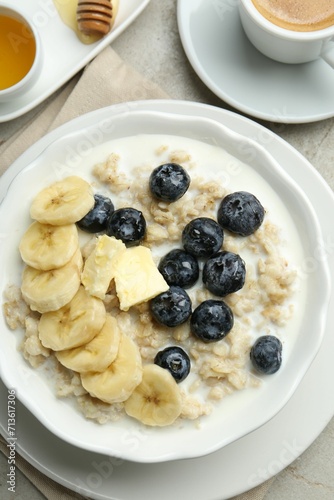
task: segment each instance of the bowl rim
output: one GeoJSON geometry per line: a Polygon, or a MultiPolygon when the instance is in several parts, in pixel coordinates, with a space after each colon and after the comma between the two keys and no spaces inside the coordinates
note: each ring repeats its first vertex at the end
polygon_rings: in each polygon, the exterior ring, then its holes
{"type": "Polygon", "coordinates": [[[25,90],[27,86],[33,83],[37,76],[41,68],[42,62],[42,42],[38,31],[29,15],[19,6],[14,6],[7,2],[0,1],[0,15],[4,15],[21,21],[30,29],[33,35],[35,43],[35,56],[32,64],[29,70],[22,79],[9,87],[0,90],[0,101],[8,100],[15,97],[25,90]]]}
{"type": "MultiPolygon", "coordinates": [[[[244,144],[253,147],[263,155],[266,161],[272,161],[273,172],[277,169],[279,177],[290,184],[292,180],[286,172],[281,172],[281,168],[264,147],[253,140],[233,131],[215,120],[191,115],[176,115],[172,113],[137,110],[130,106],[124,111],[123,105],[123,113],[114,116],[106,122],[125,122],[134,119],[141,123],[144,118],[153,120],[153,124],[157,121],[169,119],[169,124],[175,127],[175,121],[182,124],[186,123],[186,130],[195,123],[199,124],[200,131],[205,124],[205,130],[212,126],[216,132],[227,134],[229,140],[237,141],[242,140],[244,144]]],[[[158,456],[143,456],[136,454],[117,452],[112,452],[117,456],[139,462],[153,462],[198,457],[212,452],[230,443],[231,439],[222,443],[216,443],[201,452],[192,452],[188,450],[182,450],[182,453],[173,451],[163,455],[163,450],[159,450],[158,456]]],[[[47,427],[55,434],[77,446],[99,452],[106,452],[106,449],[100,449],[93,445],[89,446],[85,443],[60,432],[58,428],[40,415],[39,408],[34,407],[24,394],[18,394],[24,405],[47,427]]],[[[34,161],[27,165],[18,175],[32,167],[46,154],[68,140],[72,140],[79,136],[85,131],[94,130],[97,126],[101,126],[101,121],[97,123],[95,122],[90,126],[71,132],[49,144],[34,161]]],[[[234,436],[233,440],[237,439],[257,428],[273,417],[286,403],[293,393],[315,356],[321,344],[323,335],[318,337],[317,346],[304,369],[298,373],[298,378],[291,387],[282,403],[265,421],[259,422],[257,426],[249,429],[240,435],[234,436]]],[[[317,221],[315,211],[310,206],[306,197],[297,185],[293,182],[294,187],[311,211],[315,221],[317,221]]],[[[324,280],[325,299],[329,300],[329,281],[324,280]]],[[[1,372],[5,384],[10,387],[10,380],[5,372],[1,372]]],[[[327,262],[323,262],[323,277],[329,276],[325,271],[327,262]]],[[[9,193],[17,175],[8,186],[7,194],[9,193]]],[[[324,330],[325,310],[322,319],[322,331],[324,330]]],[[[316,226],[320,237],[320,228],[316,226]]],[[[327,304],[324,300],[324,309],[327,304]]]]}

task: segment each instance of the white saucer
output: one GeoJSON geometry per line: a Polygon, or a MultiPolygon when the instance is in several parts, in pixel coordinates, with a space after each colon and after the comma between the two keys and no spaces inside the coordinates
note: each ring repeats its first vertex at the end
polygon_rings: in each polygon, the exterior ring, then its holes
{"type": "MultiPolygon", "coordinates": [[[[19,417],[17,428],[17,450],[34,466],[49,477],[73,490],[97,500],[154,500],[170,500],[172,492],[184,500],[225,500],[250,489],[276,474],[299,456],[315,440],[334,414],[333,384],[334,380],[334,365],[331,358],[334,347],[334,338],[332,334],[334,326],[334,294],[332,293],[324,340],[316,358],[292,397],[281,411],[270,421],[255,431],[222,449],[203,458],[152,464],[142,464],[124,461],[82,450],[62,441],[44,427],[17,401],[17,413],[19,417]]],[[[73,120],[47,135],[26,151],[5,173],[1,179],[0,199],[3,197],[9,184],[16,174],[41,153],[46,146],[56,139],[73,131],[101,122],[112,114],[122,114],[132,109],[165,112],[193,116],[204,116],[220,122],[233,130],[256,140],[268,150],[284,168],[295,167],[289,173],[304,191],[317,211],[327,250],[331,278],[334,279],[334,256],[332,243],[334,239],[334,227],[328,214],[333,212],[334,204],[333,193],[320,175],[294,148],[265,128],[237,114],[218,108],[192,102],[156,100],[128,103],[101,109],[73,120]]],[[[0,431],[7,437],[7,406],[0,405],[0,431]]],[[[138,440],[146,438],[143,433],[129,438],[129,446],[138,446],[138,440]]],[[[6,400],[6,388],[0,383],[0,400],[6,400]]],[[[314,255],[314,265],[321,257],[321,251],[314,255]]]]}
{"type": "Polygon", "coordinates": [[[23,95],[11,101],[0,104],[0,123],[9,121],[26,113],[42,102],[69,80],[115,39],[132,23],[148,4],[150,0],[129,0],[125,2],[120,2],[119,8],[112,31],[96,43],[87,45],[80,42],[75,33],[62,22],[52,1],[30,0],[15,0],[19,8],[27,14],[38,30],[41,38],[44,58],[42,71],[35,85],[23,95]]]}
{"type": "Polygon", "coordinates": [[[334,71],[322,60],[300,65],[287,65],[275,62],[264,56],[253,47],[246,37],[240,23],[236,0],[178,0],[178,25],[182,43],[187,56],[195,71],[208,88],[224,101],[245,114],[273,122],[294,123],[313,122],[334,116],[334,71]]]}

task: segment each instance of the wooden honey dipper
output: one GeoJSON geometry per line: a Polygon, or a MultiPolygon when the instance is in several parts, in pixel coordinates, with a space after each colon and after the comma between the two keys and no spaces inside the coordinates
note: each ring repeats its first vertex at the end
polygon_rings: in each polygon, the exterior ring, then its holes
{"type": "Polygon", "coordinates": [[[84,35],[105,35],[110,31],[114,15],[112,3],[112,0],[79,0],[76,13],[77,18],[78,28],[84,35]]]}

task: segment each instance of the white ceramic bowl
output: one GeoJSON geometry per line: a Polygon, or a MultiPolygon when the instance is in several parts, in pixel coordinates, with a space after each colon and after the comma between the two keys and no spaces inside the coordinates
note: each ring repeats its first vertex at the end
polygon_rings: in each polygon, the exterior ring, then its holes
{"type": "Polygon", "coordinates": [[[0,234],[3,239],[0,252],[0,287],[2,292],[8,283],[19,283],[22,266],[18,251],[18,242],[29,221],[28,211],[32,197],[44,186],[75,170],[85,176],[93,158],[97,159],[99,151],[107,151],[107,141],[140,134],[157,134],[178,136],[204,142],[222,148],[249,167],[268,189],[262,192],[268,204],[271,198],[281,205],[285,225],[290,227],[291,243],[296,241],[301,253],[300,269],[304,269],[300,286],[297,318],[286,327],[292,336],[285,349],[284,362],[278,373],[266,378],[260,388],[237,391],[217,405],[211,415],[201,419],[199,427],[193,421],[185,421],[166,428],[149,428],[129,418],[102,425],[86,420],[70,400],[57,398],[43,370],[33,369],[26,363],[18,349],[21,335],[8,329],[2,312],[0,319],[1,334],[0,357],[1,377],[8,388],[15,390],[18,398],[48,429],[61,438],[77,447],[138,462],[155,462],[203,456],[232,442],[261,426],[279,412],[292,395],[314,358],[322,342],[330,291],[326,260],[319,258],[319,252],[324,246],[315,211],[299,188],[262,146],[250,139],[239,135],[217,122],[206,118],[136,110],[135,106],[129,105],[127,112],[113,116],[97,123],[92,120],[92,126],[65,136],[51,144],[41,155],[14,178],[0,206],[0,234]]]}
{"type": "MultiPolygon", "coordinates": [[[[38,30],[34,25],[28,14],[21,7],[13,6],[13,2],[0,1],[0,15],[8,16],[21,22],[25,25],[29,27],[34,38],[36,48],[35,57],[32,65],[27,74],[19,81],[15,84],[7,88],[0,90],[0,103],[9,101],[21,96],[25,92],[31,88],[36,82],[42,68],[43,58],[43,53],[42,44],[38,30]]],[[[22,37],[27,36],[23,32],[22,37]]]]}

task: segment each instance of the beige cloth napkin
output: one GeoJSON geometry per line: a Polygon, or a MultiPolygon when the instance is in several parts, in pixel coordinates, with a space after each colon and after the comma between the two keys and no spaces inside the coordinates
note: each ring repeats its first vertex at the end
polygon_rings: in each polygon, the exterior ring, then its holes
{"type": "MultiPolygon", "coordinates": [[[[152,82],[146,79],[132,68],[125,64],[109,46],[89,64],[82,73],[73,78],[37,115],[20,130],[0,147],[0,175],[4,172],[16,158],[22,154],[27,148],[48,132],[66,122],[76,117],[99,108],[122,102],[149,99],[162,99],[170,97],[152,82]]],[[[32,466],[23,458],[16,454],[16,466],[48,500],[60,500],[83,499],[83,497],[71,491],[42,474],[32,466]]],[[[268,490],[272,480],[269,481],[243,495],[238,496],[236,500],[263,500],[268,490]]],[[[0,436],[0,449],[5,456],[8,452],[5,439],[0,436]]]]}

